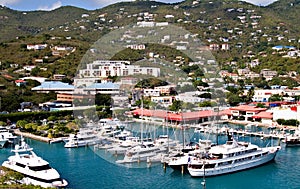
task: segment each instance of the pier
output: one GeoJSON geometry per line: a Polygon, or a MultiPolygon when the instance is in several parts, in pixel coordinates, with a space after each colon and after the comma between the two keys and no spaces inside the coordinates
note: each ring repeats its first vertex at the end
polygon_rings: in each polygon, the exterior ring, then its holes
{"type": "Polygon", "coordinates": [[[25,132],[21,132],[19,129],[15,129],[14,131],[14,135],[15,134],[19,136],[22,136],[36,140],[44,142],[50,143],[52,139],[48,138],[49,137],[44,137],[40,136],[25,132]]]}

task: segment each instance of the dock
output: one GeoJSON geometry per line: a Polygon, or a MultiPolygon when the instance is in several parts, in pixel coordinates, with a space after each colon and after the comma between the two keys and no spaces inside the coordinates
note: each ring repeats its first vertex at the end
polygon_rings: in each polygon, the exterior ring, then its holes
{"type": "Polygon", "coordinates": [[[283,139],[285,138],[285,134],[272,133],[256,132],[244,131],[234,130],[233,133],[238,135],[247,136],[259,137],[264,138],[270,138],[279,139],[283,139]]]}
{"type": "Polygon", "coordinates": [[[48,138],[49,137],[44,137],[40,136],[25,132],[21,132],[19,129],[15,129],[14,132],[15,135],[21,136],[29,138],[40,141],[48,143],[50,143],[52,139],[48,138]]]}

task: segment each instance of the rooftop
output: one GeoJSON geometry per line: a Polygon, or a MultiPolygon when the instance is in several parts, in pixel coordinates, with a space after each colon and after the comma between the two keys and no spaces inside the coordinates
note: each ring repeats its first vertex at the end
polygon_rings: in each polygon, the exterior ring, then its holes
{"type": "Polygon", "coordinates": [[[120,88],[119,84],[117,84],[110,82],[106,82],[108,83],[95,83],[85,88],[88,89],[118,89],[120,88]]]}
{"type": "Polygon", "coordinates": [[[74,90],[74,86],[67,83],[65,83],[58,81],[46,81],[42,83],[40,83],[42,84],[38,86],[31,89],[32,90],[36,91],[41,90],[74,90]]]}
{"type": "Polygon", "coordinates": [[[253,112],[264,111],[268,109],[266,108],[260,108],[255,106],[245,105],[240,105],[240,106],[229,108],[232,110],[244,111],[253,112]]]}
{"type": "Polygon", "coordinates": [[[133,111],[132,110],[133,115],[137,115],[150,117],[154,117],[163,118],[168,120],[177,121],[185,121],[196,120],[200,118],[204,118],[214,116],[218,115],[217,114],[217,112],[213,112],[212,110],[208,110],[192,112],[181,112],[179,113],[169,112],[165,110],[155,110],[141,109],[137,109],[133,111]]]}

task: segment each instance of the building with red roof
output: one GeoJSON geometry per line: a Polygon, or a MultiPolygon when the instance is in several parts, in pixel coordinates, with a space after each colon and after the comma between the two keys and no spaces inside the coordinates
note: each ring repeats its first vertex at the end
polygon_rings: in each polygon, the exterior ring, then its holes
{"type": "Polygon", "coordinates": [[[172,112],[164,110],[156,110],[140,109],[136,109],[131,112],[134,117],[138,117],[149,118],[163,121],[167,120],[167,121],[179,124],[182,123],[202,123],[207,121],[211,121],[215,119],[219,119],[221,114],[218,114],[218,113],[211,110],[198,111],[192,112],[172,112]]]}
{"type": "Polygon", "coordinates": [[[229,115],[230,118],[237,119],[244,119],[245,121],[249,121],[253,119],[253,116],[261,112],[264,112],[268,109],[266,108],[262,108],[254,106],[246,105],[241,105],[239,106],[230,108],[231,112],[231,115],[229,115]]]}
{"type": "Polygon", "coordinates": [[[265,124],[269,124],[271,125],[273,121],[273,112],[259,112],[259,113],[251,117],[256,121],[260,121],[265,124]]]}
{"type": "Polygon", "coordinates": [[[16,87],[17,86],[21,87],[19,86],[25,86],[26,85],[26,81],[24,80],[18,79],[20,80],[15,80],[16,87]]]}

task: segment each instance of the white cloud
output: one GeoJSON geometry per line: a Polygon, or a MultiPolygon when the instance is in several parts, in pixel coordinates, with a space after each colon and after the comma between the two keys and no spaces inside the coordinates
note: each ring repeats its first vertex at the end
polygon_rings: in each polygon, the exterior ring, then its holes
{"type": "Polygon", "coordinates": [[[58,1],[53,4],[49,6],[45,5],[47,6],[40,6],[39,5],[38,10],[50,11],[58,8],[62,6],[62,2],[60,1],[58,1]]]}
{"type": "MultiPolygon", "coordinates": [[[[126,1],[135,1],[133,0],[91,0],[95,6],[100,7],[102,7],[119,2],[126,1]]],[[[272,3],[276,1],[277,0],[240,0],[243,1],[248,2],[255,5],[260,5],[264,6],[272,3]]],[[[156,1],[168,3],[172,3],[184,1],[182,0],[156,0],[156,1]]]]}
{"type": "Polygon", "coordinates": [[[250,3],[251,3],[255,5],[262,5],[263,6],[268,5],[276,1],[277,0],[243,0],[250,3]]]}
{"type": "Polygon", "coordinates": [[[0,3],[0,5],[7,6],[16,4],[20,2],[22,0],[1,0],[0,3]]]}
{"type": "Polygon", "coordinates": [[[91,0],[95,6],[96,5],[98,7],[102,7],[112,4],[124,1],[130,2],[128,1],[135,1],[133,0],[91,0]]]}

